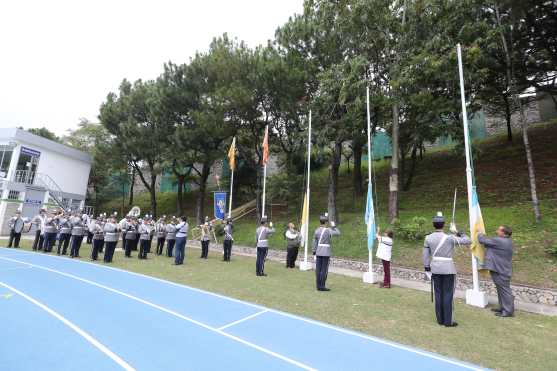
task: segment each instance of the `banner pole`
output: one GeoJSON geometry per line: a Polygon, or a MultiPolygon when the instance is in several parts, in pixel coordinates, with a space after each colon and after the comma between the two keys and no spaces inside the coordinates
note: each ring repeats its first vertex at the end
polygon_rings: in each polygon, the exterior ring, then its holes
{"type": "MultiPolygon", "coordinates": [[[[371,168],[373,159],[372,159],[371,136],[371,130],[370,107],[370,100],[369,85],[366,89],[366,101],[367,123],[367,131],[368,153],[368,198],[370,191],[373,196],[372,179],[372,175],[371,168]]],[[[375,283],[376,279],[373,270],[373,251],[367,245],[368,249],[368,272],[363,275],[363,281],[366,283],[375,283]]]]}
{"type": "MultiPolygon", "coordinates": [[[[304,235],[304,261],[300,265],[300,270],[306,271],[311,269],[310,265],[308,261],[308,249],[309,241],[308,243],[309,233],[309,212],[310,192],[311,162],[311,142],[312,116],[312,112],[310,109],[309,113],[308,128],[308,135],[307,158],[307,185],[306,192],[305,196],[306,198],[304,203],[307,202],[307,214],[303,223],[305,227],[303,231],[301,231],[304,235]]],[[[302,208],[306,207],[304,204],[302,208]]]]}

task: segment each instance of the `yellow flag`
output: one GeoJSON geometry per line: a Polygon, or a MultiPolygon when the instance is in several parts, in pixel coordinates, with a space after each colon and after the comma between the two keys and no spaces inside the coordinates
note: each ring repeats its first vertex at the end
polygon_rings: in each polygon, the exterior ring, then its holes
{"type": "Polygon", "coordinates": [[[306,235],[309,227],[308,222],[309,224],[309,204],[307,196],[307,192],[304,197],[304,198],[301,221],[300,225],[301,225],[300,231],[302,236],[302,245],[304,244],[304,240],[306,235]]]}
{"type": "Polygon", "coordinates": [[[483,269],[484,265],[485,252],[485,248],[479,243],[478,238],[478,233],[485,234],[485,227],[476,191],[474,186],[472,197],[471,214],[472,218],[471,233],[472,244],[471,248],[473,256],[475,257],[478,263],[478,269],[483,269]]]}
{"type": "Polygon", "coordinates": [[[229,166],[232,172],[233,171],[235,170],[236,152],[236,141],[235,137],[234,137],[230,148],[228,152],[229,166]]]}

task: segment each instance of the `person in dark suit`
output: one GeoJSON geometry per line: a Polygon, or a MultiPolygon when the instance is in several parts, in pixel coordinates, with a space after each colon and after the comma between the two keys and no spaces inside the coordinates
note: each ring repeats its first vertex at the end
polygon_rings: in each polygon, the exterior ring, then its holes
{"type": "Polygon", "coordinates": [[[24,220],[21,216],[21,212],[16,210],[16,215],[11,218],[9,222],[10,232],[9,242],[7,248],[11,248],[13,243],[15,248],[19,248],[19,245],[22,232],[24,228],[24,220]]]}
{"type": "Polygon", "coordinates": [[[514,297],[511,289],[510,282],[512,274],[512,259],[513,253],[512,230],[509,226],[501,225],[496,232],[496,237],[488,238],[480,233],[477,240],[486,248],[485,263],[485,268],[489,270],[493,281],[496,287],[498,296],[499,308],[493,309],[496,316],[505,317],[512,317],[514,314],[514,297]]]}

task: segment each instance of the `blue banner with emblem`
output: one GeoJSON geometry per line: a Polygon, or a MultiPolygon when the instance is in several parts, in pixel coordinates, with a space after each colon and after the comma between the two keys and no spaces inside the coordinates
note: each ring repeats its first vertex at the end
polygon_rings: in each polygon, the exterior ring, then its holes
{"type": "Polygon", "coordinates": [[[214,218],[224,220],[226,216],[227,196],[227,192],[214,192],[214,218]]]}

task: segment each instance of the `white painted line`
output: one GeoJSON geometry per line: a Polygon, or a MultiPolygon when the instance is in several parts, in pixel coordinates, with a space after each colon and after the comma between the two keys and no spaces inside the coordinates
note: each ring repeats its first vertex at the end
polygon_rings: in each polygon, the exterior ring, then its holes
{"type": "Polygon", "coordinates": [[[4,257],[0,257],[0,259],[15,262],[28,264],[36,268],[58,274],[70,278],[98,287],[141,303],[169,314],[197,325],[243,344],[291,364],[303,369],[311,371],[315,371],[315,369],[302,363],[265,348],[257,345],[235,336],[227,333],[217,328],[208,325],[156,304],[127,293],[121,291],[98,283],[78,276],[35,264],[25,262],[14,259],[4,257]]]}
{"type": "Polygon", "coordinates": [[[135,369],[125,361],[97,340],[73,323],[65,318],[55,311],[35,299],[20,291],[5,283],[0,282],[0,285],[4,287],[27,300],[45,311],[62,322],[69,327],[110,358],[124,369],[130,371],[135,371],[135,369]]]}
{"type": "Polygon", "coordinates": [[[251,319],[265,313],[269,312],[270,311],[266,309],[251,315],[225,325],[218,328],[219,330],[223,330],[230,327],[238,324],[251,319]]]}
{"type": "Polygon", "coordinates": [[[0,269],[0,272],[11,271],[15,270],[28,269],[32,268],[32,266],[28,265],[24,266],[18,267],[13,267],[4,269],[0,269]]]}
{"type": "MultiPolygon", "coordinates": [[[[426,357],[442,361],[447,363],[456,365],[467,369],[476,371],[487,370],[486,368],[479,368],[475,366],[428,352],[419,350],[419,349],[392,342],[357,332],[321,322],[289,313],[255,304],[242,300],[229,297],[216,293],[159,278],[118,268],[85,261],[75,260],[70,260],[64,257],[49,255],[39,255],[31,251],[19,250],[18,253],[37,256],[46,257],[90,265],[106,269],[113,270],[165,283],[174,286],[205,294],[245,305],[274,313],[295,319],[343,333],[361,338],[369,341],[390,346],[426,357]]],[[[0,250],[8,250],[1,247],[0,250]]]]}

